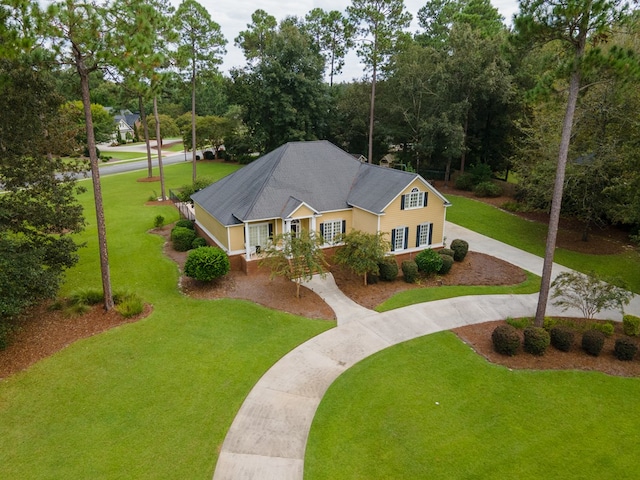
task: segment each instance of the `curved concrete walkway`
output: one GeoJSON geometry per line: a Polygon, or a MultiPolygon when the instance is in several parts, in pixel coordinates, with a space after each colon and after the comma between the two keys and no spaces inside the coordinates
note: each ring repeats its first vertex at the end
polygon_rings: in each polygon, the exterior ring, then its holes
{"type": "MultiPolygon", "coordinates": [[[[356,304],[342,294],[331,277],[324,280],[316,277],[307,285],[319,294],[336,312],[338,327],[309,340],[283,357],[258,381],[241,407],[228,432],[220,452],[213,480],[302,480],[305,450],[310,427],[317,408],[326,390],[340,374],[361,360],[385,348],[420,336],[469,324],[502,319],[508,316],[526,316],[535,314],[538,294],[522,295],[492,295],[460,297],[410,306],[383,313],[374,312],[356,304]]],[[[454,224],[447,223],[447,238],[465,238],[474,250],[500,258],[539,275],[542,269],[542,259],[454,224]]],[[[640,316],[640,297],[636,296],[626,311],[640,316]]],[[[620,319],[620,312],[601,312],[600,318],[620,319]]],[[[553,275],[568,269],[554,264],[553,275]]],[[[552,315],[561,313],[550,305],[547,312],[552,315]]],[[[569,311],[569,315],[580,316],[579,312],[569,311]]]]}

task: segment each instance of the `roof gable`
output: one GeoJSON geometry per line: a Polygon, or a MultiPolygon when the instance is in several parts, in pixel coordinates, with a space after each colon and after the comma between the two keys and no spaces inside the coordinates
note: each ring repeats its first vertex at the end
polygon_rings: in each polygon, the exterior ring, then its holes
{"type": "Polygon", "coordinates": [[[193,195],[192,199],[224,225],[275,218],[289,218],[298,211],[305,214],[341,210],[354,206],[379,214],[414,180],[419,179],[445,202],[444,198],[417,174],[385,168],[361,162],[328,141],[289,142],[193,195]]]}

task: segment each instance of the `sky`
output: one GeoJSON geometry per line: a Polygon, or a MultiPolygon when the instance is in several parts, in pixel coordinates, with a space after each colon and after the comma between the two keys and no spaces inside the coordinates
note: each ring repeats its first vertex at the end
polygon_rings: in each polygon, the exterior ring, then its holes
{"type": "MultiPolygon", "coordinates": [[[[346,8],[351,2],[347,0],[262,0],[258,2],[250,0],[198,0],[209,12],[213,20],[219,24],[223,34],[228,42],[226,46],[227,52],[220,70],[227,72],[233,67],[241,67],[246,64],[242,51],[234,45],[234,40],[241,31],[247,29],[247,24],[251,23],[251,14],[258,8],[263,9],[279,21],[290,15],[302,18],[314,8],[321,8],[327,11],[334,10],[345,12],[346,8]]],[[[354,51],[346,57],[342,75],[336,81],[349,81],[362,78],[364,74],[363,67],[354,51]]],[[[517,12],[518,4],[517,0],[492,0],[492,4],[496,7],[505,19],[507,24],[511,24],[512,17],[517,12]]],[[[413,33],[418,30],[417,19],[417,11],[428,2],[425,0],[405,0],[406,9],[415,17],[410,29],[413,33]]],[[[180,0],[170,0],[176,8],[180,4],[180,0]]]]}

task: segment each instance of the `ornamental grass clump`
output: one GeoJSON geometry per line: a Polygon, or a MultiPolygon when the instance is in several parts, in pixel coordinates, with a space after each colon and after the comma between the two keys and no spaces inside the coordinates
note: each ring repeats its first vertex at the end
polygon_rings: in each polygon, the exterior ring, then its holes
{"type": "Polygon", "coordinates": [[[625,335],[632,336],[640,336],[640,317],[628,314],[623,315],[623,330],[625,335]]]}
{"type": "Polygon", "coordinates": [[[454,260],[458,262],[463,261],[467,254],[468,253],[469,245],[467,241],[460,239],[454,239],[451,243],[450,247],[454,254],[454,260]]]}
{"type": "Polygon", "coordinates": [[[562,326],[557,326],[550,329],[550,341],[552,346],[557,349],[564,352],[568,352],[571,348],[574,342],[575,337],[574,332],[570,329],[566,327],[562,326]]]}
{"type": "Polygon", "coordinates": [[[603,348],[605,340],[605,334],[598,330],[588,330],[583,333],[582,340],[582,347],[584,351],[590,355],[595,356],[599,356],[603,348]]]}
{"type": "Polygon", "coordinates": [[[227,274],[230,269],[230,264],[229,259],[225,252],[216,247],[200,247],[190,252],[185,263],[184,271],[186,276],[201,281],[211,281],[227,274]]]}
{"type": "Polygon", "coordinates": [[[620,338],[615,341],[614,354],[618,360],[627,361],[632,361],[638,350],[638,346],[633,340],[626,338],[620,338]]]}
{"type": "Polygon", "coordinates": [[[494,329],[492,333],[492,341],[495,352],[505,355],[512,356],[516,354],[521,342],[519,333],[516,328],[508,324],[501,324],[494,329]]]}
{"type": "Polygon", "coordinates": [[[531,326],[524,329],[524,340],[523,347],[525,351],[534,355],[543,356],[550,343],[550,335],[544,328],[531,326]]]}
{"type": "Polygon", "coordinates": [[[417,266],[419,271],[427,275],[434,274],[440,271],[443,261],[441,257],[438,253],[431,249],[425,249],[419,253],[415,258],[415,262],[417,266]]]}

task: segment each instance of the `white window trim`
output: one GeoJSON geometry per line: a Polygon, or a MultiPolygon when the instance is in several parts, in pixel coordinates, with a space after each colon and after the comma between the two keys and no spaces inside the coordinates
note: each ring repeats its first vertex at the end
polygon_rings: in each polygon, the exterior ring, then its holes
{"type": "Polygon", "coordinates": [[[335,245],[339,242],[334,241],[336,237],[342,234],[343,219],[338,219],[336,220],[330,220],[323,222],[323,231],[322,236],[324,241],[324,245],[335,245]],[[332,233],[331,238],[327,238],[327,224],[331,224],[332,233]]]}
{"type": "Polygon", "coordinates": [[[405,245],[405,235],[407,227],[405,226],[395,227],[395,234],[394,243],[393,248],[394,246],[394,252],[404,251],[406,250],[405,245]],[[399,248],[397,247],[399,238],[403,239],[402,240],[399,248]],[[399,235],[399,232],[401,232],[401,235],[399,235]]]}
{"type": "Polygon", "coordinates": [[[420,240],[421,240],[424,234],[426,236],[425,241],[426,242],[422,243],[422,240],[417,247],[422,247],[429,246],[429,235],[431,227],[430,221],[426,223],[423,223],[418,225],[419,230],[420,234],[420,240]]]}
{"type": "Polygon", "coordinates": [[[411,191],[411,192],[405,195],[404,208],[405,210],[409,210],[413,209],[422,208],[424,207],[424,192],[420,191],[416,186],[411,191]],[[412,206],[411,204],[415,199],[415,205],[412,206]]]}
{"type": "Polygon", "coordinates": [[[263,249],[268,246],[269,240],[269,222],[264,222],[262,223],[248,224],[248,231],[249,237],[248,242],[250,250],[254,248],[258,245],[263,249]],[[263,242],[258,239],[259,243],[252,244],[251,239],[251,230],[260,227],[266,227],[267,231],[266,234],[266,238],[264,242],[263,242]]]}

